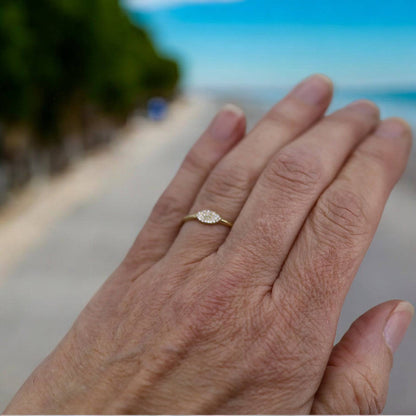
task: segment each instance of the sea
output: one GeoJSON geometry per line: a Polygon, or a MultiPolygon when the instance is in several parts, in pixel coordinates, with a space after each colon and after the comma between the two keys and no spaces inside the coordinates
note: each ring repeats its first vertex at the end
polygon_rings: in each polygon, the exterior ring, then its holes
{"type": "MultiPolygon", "coordinates": [[[[380,109],[382,118],[393,117],[400,117],[404,119],[411,125],[414,137],[416,137],[416,89],[390,89],[386,88],[380,89],[353,88],[345,89],[335,89],[334,97],[331,105],[327,112],[330,113],[358,99],[369,99],[376,103],[380,109]]],[[[249,127],[255,124],[265,112],[288,93],[289,88],[235,88],[225,89],[201,88],[196,92],[223,103],[231,102],[236,104],[244,109],[248,117],[249,127]]],[[[403,177],[402,182],[414,189],[416,199],[416,146],[413,146],[407,169],[403,177]]]]}

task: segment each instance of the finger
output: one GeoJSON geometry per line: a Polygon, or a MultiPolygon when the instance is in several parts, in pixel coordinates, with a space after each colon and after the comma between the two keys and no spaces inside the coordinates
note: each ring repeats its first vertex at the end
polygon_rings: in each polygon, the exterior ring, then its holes
{"type": "Polygon", "coordinates": [[[239,141],[245,136],[246,120],[243,112],[240,108],[229,104],[220,111],[205,132],[188,153],[178,172],[155,206],[150,216],[127,256],[128,260],[140,265],[141,268],[153,263],[161,258],[166,252],[176,237],[180,227],[180,220],[189,212],[197,194],[210,172],[222,157],[239,141]]]}
{"type": "MultiPolygon", "coordinates": [[[[323,115],[330,102],[332,94],[332,83],[325,77],[318,74],[307,79],[300,84],[270,111],[236,148],[225,157],[212,172],[200,192],[190,212],[194,213],[206,209],[214,210],[227,220],[232,222],[236,219],[252,188],[269,160],[277,150],[307,129],[323,115]]],[[[203,226],[193,221],[184,225],[174,245],[180,249],[186,248],[191,244],[195,247],[199,247],[200,252],[195,254],[201,257],[210,254],[218,248],[228,233],[227,228],[222,226],[203,226]]]]}
{"type": "Polygon", "coordinates": [[[372,309],[360,317],[351,327],[339,343],[334,348],[331,355],[320,387],[315,397],[312,414],[381,414],[384,408],[388,391],[389,377],[393,362],[393,354],[401,342],[411,322],[414,312],[413,306],[407,302],[395,301],[390,301],[372,309]]]}
{"type": "Polygon", "coordinates": [[[253,190],[230,235],[221,250],[221,254],[229,261],[240,264],[243,257],[249,276],[256,276],[256,283],[272,286],[280,269],[286,258],[307,216],[322,192],[333,180],[353,150],[379,123],[379,110],[373,103],[366,101],[358,101],[323,119],[310,130],[278,152],[269,164],[253,190]]]}
{"type": "Polygon", "coordinates": [[[344,298],[372,240],[390,192],[404,171],[411,147],[411,132],[409,126],[401,119],[390,119],[382,122],[374,134],[368,137],[356,150],[334,181],[321,196],[305,223],[295,243],[273,288],[273,299],[286,305],[291,305],[291,310],[296,310],[303,317],[302,326],[307,327],[310,323],[309,337],[331,340],[334,335],[344,298]]]}

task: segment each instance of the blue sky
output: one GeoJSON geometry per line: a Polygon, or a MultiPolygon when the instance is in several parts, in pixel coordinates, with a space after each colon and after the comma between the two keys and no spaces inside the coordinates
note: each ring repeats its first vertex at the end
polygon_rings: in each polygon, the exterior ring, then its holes
{"type": "Polygon", "coordinates": [[[350,0],[346,1],[326,0],[245,0],[239,1],[215,0],[124,0],[136,19],[148,27],[160,48],[179,59],[183,64],[185,72],[185,85],[192,87],[278,87],[293,83],[312,72],[322,72],[331,75],[340,86],[373,87],[416,88],[416,0],[350,0]]]}

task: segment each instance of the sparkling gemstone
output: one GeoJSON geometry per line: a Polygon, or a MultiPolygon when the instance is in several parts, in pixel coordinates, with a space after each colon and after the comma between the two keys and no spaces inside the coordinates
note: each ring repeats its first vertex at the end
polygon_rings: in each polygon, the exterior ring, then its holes
{"type": "Polygon", "coordinates": [[[213,211],[209,210],[205,210],[197,213],[197,217],[200,222],[207,224],[215,224],[219,223],[221,219],[220,215],[213,211]]]}

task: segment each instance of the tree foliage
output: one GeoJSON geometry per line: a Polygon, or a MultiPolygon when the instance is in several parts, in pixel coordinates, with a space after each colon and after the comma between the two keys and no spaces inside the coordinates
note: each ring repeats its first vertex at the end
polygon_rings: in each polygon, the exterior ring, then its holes
{"type": "Polygon", "coordinates": [[[81,108],[87,104],[111,115],[124,115],[153,95],[169,96],[174,92],[180,74],[176,62],[158,55],[145,31],[133,25],[116,0],[2,0],[0,10],[0,120],[6,124],[26,124],[41,138],[58,137],[61,117],[70,108],[81,108]]]}

